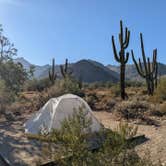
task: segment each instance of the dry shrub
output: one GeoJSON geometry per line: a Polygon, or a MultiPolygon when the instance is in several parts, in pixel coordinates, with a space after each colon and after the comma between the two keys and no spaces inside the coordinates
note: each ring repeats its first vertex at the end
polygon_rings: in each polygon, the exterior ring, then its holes
{"type": "Polygon", "coordinates": [[[151,101],[154,102],[158,103],[161,102],[166,101],[166,78],[162,78],[160,81],[158,86],[153,97],[151,97],[151,101]]]}
{"type": "Polygon", "coordinates": [[[51,85],[49,78],[45,78],[38,80],[39,79],[34,79],[26,81],[26,83],[24,85],[24,90],[29,91],[37,91],[41,92],[42,91],[46,88],[49,88],[51,85]]]}
{"type": "Polygon", "coordinates": [[[14,93],[11,92],[6,86],[5,82],[2,80],[0,80],[0,110],[1,112],[5,112],[6,108],[6,106],[7,106],[12,102],[13,102],[15,97],[14,93]]]}
{"type": "Polygon", "coordinates": [[[33,99],[32,104],[32,108],[33,110],[37,110],[41,108],[49,99],[61,96],[62,95],[69,93],[75,94],[81,96],[83,96],[84,95],[82,91],[79,87],[78,82],[72,79],[68,78],[65,79],[56,81],[56,83],[52,86],[51,87],[46,89],[39,94],[38,96],[33,99]]]}
{"type": "Polygon", "coordinates": [[[85,98],[86,101],[93,110],[96,110],[95,103],[97,103],[99,100],[96,94],[97,93],[90,93],[86,95],[85,98]]]}
{"type": "Polygon", "coordinates": [[[128,119],[136,119],[142,117],[143,114],[149,110],[149,106],[147,102],[135,101],[122,101],[121,103],[116,106],[116,110],[123,118],[128,119]]]}
{"type": "Polygon", "coordinates": [[[115,110],[114,110],[116,115],[121,118],[123,118],[127,120],[139,120],[140,123],[143,123],[149,125],[158,125],[158,123],[150,118],[149,117],[156,108],[157,107],[155,107],[149,103],[145,101],[134,100],[132,101],[123,101],[119,104],[116,105],[115,110]]]}
{"type": "Polygon", "coordinates": [[[111,91],[113,95],[113,96],[118,97],[116,96],[120,96],[120,88],[119,84],[116,84],[111,87],[111,91]]]}

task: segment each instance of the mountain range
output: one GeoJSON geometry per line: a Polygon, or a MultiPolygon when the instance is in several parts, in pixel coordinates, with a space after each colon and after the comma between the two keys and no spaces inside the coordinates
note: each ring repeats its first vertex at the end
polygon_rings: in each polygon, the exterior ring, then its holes
{"type": "MultiPolygon", "coordinates": [[[[80,79],[84,82],[90,83],[95,82],[104,82],[109,81],[114,82],[118,82],[119,80],[120,67],[119,66],[109,65],[106,66],[98,62],[92,60],[86,59],[84,59],[77,62],[69,64],[69,66],[71,69],[74,77],[78,79],[80,79]]],[[[48,77],[48,71],[51,66],[47,64],[42,66],[36,65],[33,64],[35,67],[34,77],[37,79],[40,79],[48,77]]],[[[126,78],[130,80],[141,80],[141,78],[137,72],[135,65],[131,64],[127,65],[126,66],[126,78]]],[[[27,71],[28,71],[30,67],[31,65],[33,65],[22,57],[14,59],[15,64],[16,63],[20,62],[27,71]]],[[[159,72],[160,76],[166,75],[166,66],[165,64],[159,63],[159,72]]],[[[56,65],[55,68],[58,77],[61,77],[60,66],[61,65],[56,65]]]]}

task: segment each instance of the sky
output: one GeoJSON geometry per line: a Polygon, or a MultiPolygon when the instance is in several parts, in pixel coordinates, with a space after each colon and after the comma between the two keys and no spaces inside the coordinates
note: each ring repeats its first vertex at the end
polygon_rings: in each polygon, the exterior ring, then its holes
{"type": "MultiPolygon", "coordinates": [[[[132,49],[134,50],[136,58],[141,57],[141,52],[139,34],[142,31],[144,42],[146,55],[152,58],[152,52],[154,48],[158,48],[158,62],[166,63],[166,4],[166,0],[0,0],[0,22],[3,26],[5,35],[13,42],[18,50],[18,57],[23,57],[30,62],[34,64],[42,65],[51,63],[51,59],[54,58],[57,64],[65,63],[64,62],[67,57],[70,62],[75,62],[81,59],[92,59],[100,62],[106,65],[111,64],[117,65],[118,63],[115,61],[112,49],[111,36],[114,35],[115,37],[117,48],[119,48],[118,38],[119,28],[119,21],[123,20],[124,27],[127,26],[131,32],[131,36],[128,51],[132,49]]],[[[129,63],[132,63],[132,59],[130,55],[129,63]]]]}

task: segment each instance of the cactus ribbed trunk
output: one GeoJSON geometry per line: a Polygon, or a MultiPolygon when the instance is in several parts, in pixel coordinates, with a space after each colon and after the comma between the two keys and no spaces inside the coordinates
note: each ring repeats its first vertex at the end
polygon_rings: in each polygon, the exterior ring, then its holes
{"type": "Polygon", "coordinates": [[[140,34],[141,46],[143,62],[142,64],[140,57],[138,63],[135,59],[133,50],[131,50],[132,58],[135,64],[137,70],[140,76],[144,78],[145,80],[146,78],[147,89],[148,95],[153,95],[154,91],[154,88],[157,88],[158,75],[158,71],[157,54],[157,49],[154,49],[153,52],[153,60],[154,61],[150,62],[150,57],[146,58],[144,48],[143,39],[142,34],[140,34]],[[144,67],[144,68],[142,67],[143,65],[144,67]]]}
{"type": "Polygon", "coordinates": [[[57,77],[56,73],[55,72],[55,60],[53,57],[52,62],[52,66],[49,70],[49,78],[52,84],[53,86],[57,77]]]}
{"type": "Polygon", "coordinates": [[[65,65],[63,66],[64,65],[60,65],[60,68],[61,74],[63,77],[65,79],[69,77],[71,77],[72,73],[72,71],[70,67],[69,69],[68,59],[65,60],[65,65]]]}
{"type": "Polygon", "coordinates": [[[126,94],[125,91],[125,64],[122,64],[120,67],[120,80],[121,94],[121,98],[124,99],[125,99],[126,94]]]}
{"type": "Polygon", "coordinates": [[[129,57],[129,52],[125,53],[125,51],[129,44],[130,34],[130,30],[129,32],[128,28],[125,28],[125,36],[123,33],[123,25],[121,20],[120,23],[120,29],[119,38],[120,48],[119,55],[118,55],[114,40],[114,36],[112,36],[112,44],[115,60],[116,58],[116,61],[120,63],[120,86],[121,94],[121,98],[124,100],[127,95],[126,96],[125,89],[125,66],[128,61],[129,57]]]}

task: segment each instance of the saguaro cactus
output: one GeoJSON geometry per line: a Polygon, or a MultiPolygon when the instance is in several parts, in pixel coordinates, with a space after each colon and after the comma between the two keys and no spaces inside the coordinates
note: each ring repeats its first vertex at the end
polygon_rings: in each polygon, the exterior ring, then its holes
{"type": "Polygon", "coordinates": [[[149,95],[153,95],[154,91],[154,87],[157,87],[158,68],[157,59],[157,49],[154,49],[153,52],[153,60],[154,61],[150,62],[150,58],[149,57],[146,59],[144,48],[142,33],[140,33],[141,46],[143,62],[142,64],[140,57],[139,60],[138,64],[136,60],[137,59],[135,59],[133,50],[131,50],[132,58],[135,64],[137,70],[140,76],[146,79],[147,89],[149,95]],[[142,67],[144,64],[144,68],[142,67]]]}
{"type": "Polygon", "coordinates": [[[49,78],[52,84],[54,84],[57,77],[56,73],[55,72],[55,60],[53,57],[52,62],[52,66],[49,70],[49,78]]]}
{"type": "Polygon", "coordinates": [[[63,66],[64,65],[60,65],[61,75],[62,73],[63,78],[67,78],[67,77],[71,76],[72,72],[69,68],[68,61],[68,59],[65,60],[65,65],[63,66]]]}
{"type": "Polygon", "coordinates": [[[130,32],[126,26],[125,31],[125,35],[124,37],[123,30],[123,25],[121,20],[120,22],[120,29],[119,38],[120,48],[119,55],[118,55],[114,40],[114,36],[112,36],[112,44],[115,60],[116,58],[116,61],[120,63],[120,82],[121,94],[121,98],[124,99],[125,99],[126,96],[127,98],[127,94],[125,92],[125,68],[127,61],[128,63],[129,56],[129,52],[125,53],[125,51],[129,44],[130,34],[130,32]]]}

